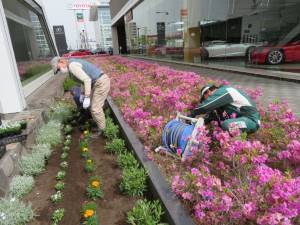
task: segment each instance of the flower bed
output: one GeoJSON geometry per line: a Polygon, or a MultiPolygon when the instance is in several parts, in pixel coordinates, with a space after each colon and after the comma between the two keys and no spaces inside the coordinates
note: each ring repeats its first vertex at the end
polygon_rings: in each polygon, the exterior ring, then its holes
{"type": "MultiPolygon", "coordinates": [[[[260,89],[244,90],[257,102],[262,119],[262,126],[258,132],[249,136],[235,132],[231,134],[223,131],[213,123],[199,131],[198,139],[202,144],[201,148],[193,149],[194,154],[184,165],[177,160],[172,160],[148,153],[149,157],[154,158],[165,172],[174,192],[184,201],[199,224],[205,223],[212,224],[243,224],[247,223],[266,224],[300,224],[300,141],[300,120],[293,115],[286,102],[272,101],[267,108],[263,108],[259,102],[260,89]]],[[[227,84],[226,81],[208,79],[191,72],[176,71],[169,68],[150,63],[118,57],[90,59],[93,63],[100,65],[106,73],[111,74],[111,95],[123,114],[125,120],[136,132],[145,145],[145,150],[149,151],[161,143],[161,132],[166,122],[175,117],[176,111],[186,113],[196,104],[200,88],[206,83],[227,84]]]]}

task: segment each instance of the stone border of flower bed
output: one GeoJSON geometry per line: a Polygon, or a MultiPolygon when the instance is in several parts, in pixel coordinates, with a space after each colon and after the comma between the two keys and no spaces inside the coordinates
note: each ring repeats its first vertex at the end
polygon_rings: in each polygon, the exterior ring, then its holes
{"type": "Polygon", "coordinates": [[[148,158],[144,151],[144,147],[138,138],[133,130],[124,120],[121,113],[118,108],[114,103],[111,97],[108,97],[107,101],[110,108],[112,112],[112,115],[119,125],[120,126],[122,135],[128,144],[134,152],[140,162],[147,171],[150,179],[151,190],[153,194],[159,198],[164,206],[166,211],[167,221],[170,225],[195,225],[193,220],[185,209],[184,209],[179,200],[172,191],[169,185],[164,178],[156,164],[148,158]]]}

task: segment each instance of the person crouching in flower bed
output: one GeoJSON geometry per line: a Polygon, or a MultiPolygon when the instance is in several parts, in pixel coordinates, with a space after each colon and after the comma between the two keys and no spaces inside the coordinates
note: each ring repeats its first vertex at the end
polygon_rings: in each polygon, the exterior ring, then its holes
{"type": "Polygon", "coordinates": [[[84,109],[90,108],[91,113],[93,118],[97,124],[99,130],[96,134],[100,135],[101,131],[105,129],[105,116],[103,110],[104,103],[108,95],[110,88],[110,78],[99,68],[93,64],[87,61],[80,59],[70,58],[70,59],[55,57],[51,60],[51,64],[55,74],[59,72],[66,73],[70,72],[76,78],[84,84],[84,97],[82,101],[82,105],[84,109]]]}
{"type": "Polygon", "coordinates": [[[210,121],[217,120],[219,124],[223,130],[231,131],[231,129],[239,128],[242,132],[251,133],[256,132],[260,126],[260,116],[255,103],[251,98],[240,90],[226,85],[218,87],[214,85],[206,85],[201,89],[200,94],[200,104],[194,108],[188,116],[191,117],[195,117],[201,114],[206,114],[205,119],[205,123],[209,123],[210,121]]]}

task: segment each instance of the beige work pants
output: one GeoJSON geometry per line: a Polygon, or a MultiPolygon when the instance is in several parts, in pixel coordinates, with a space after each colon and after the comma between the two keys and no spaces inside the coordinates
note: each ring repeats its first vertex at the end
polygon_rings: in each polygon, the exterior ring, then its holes
{"type": "Polygon", "coordinates": [[[101,130],[105,129],[105,115],[103,110],[103,106],[106,99],[108,95],[110,88],[110,78],[105,74],[103,74],[96,82],[92,90],[91,105],[91,113],[93,118],[97,124],[98,128],[101,130]]]}

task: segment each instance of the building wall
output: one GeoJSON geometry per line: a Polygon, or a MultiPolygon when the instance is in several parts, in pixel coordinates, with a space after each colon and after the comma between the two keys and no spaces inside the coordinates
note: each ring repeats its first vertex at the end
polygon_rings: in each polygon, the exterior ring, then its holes
{"type": "Polygon", "coordinates": [[[122,8],[129,0],[111,0],[110,2],[111,18],[113,18],[122,8]]]}

